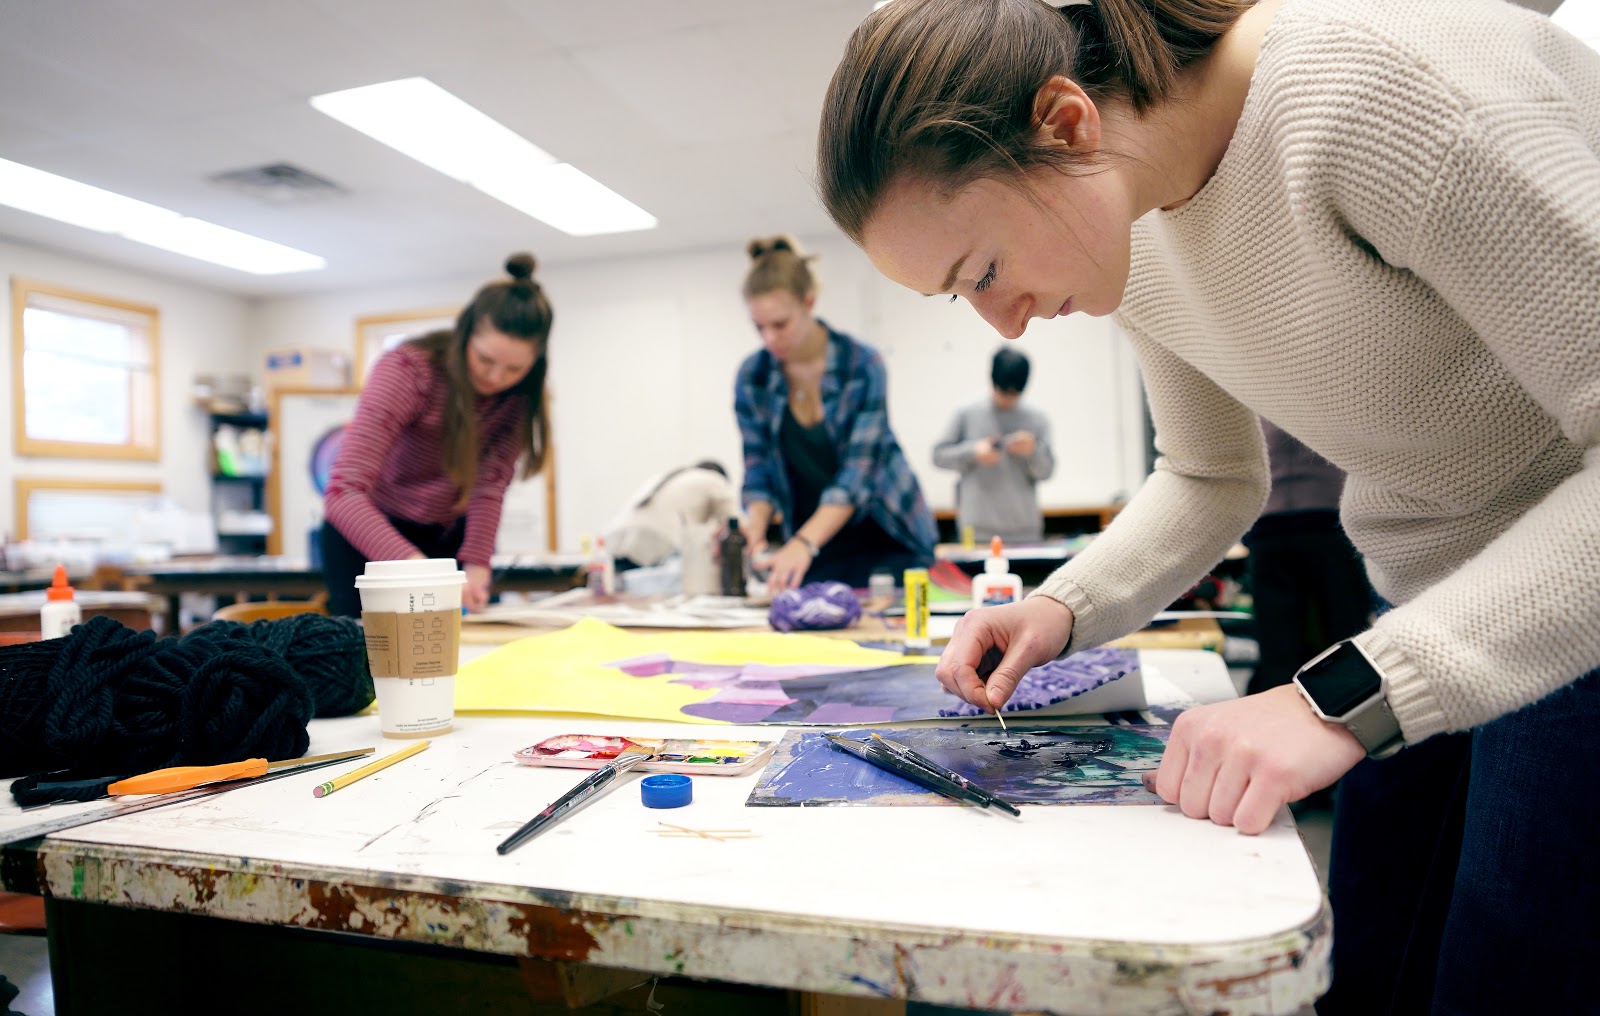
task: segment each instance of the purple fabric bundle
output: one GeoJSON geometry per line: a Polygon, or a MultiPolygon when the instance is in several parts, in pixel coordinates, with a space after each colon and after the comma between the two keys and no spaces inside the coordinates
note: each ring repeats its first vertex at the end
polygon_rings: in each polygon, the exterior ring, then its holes
{"type": "Polygon", "coordinates": [[[785,590],[773,598],[769,615],[770,626],[781,632],[800,630],[828,630],[848,627],[861,615],[860,605],[851,587],[841,582],[830,581],[806,584],[796,589],[785,590]]]}

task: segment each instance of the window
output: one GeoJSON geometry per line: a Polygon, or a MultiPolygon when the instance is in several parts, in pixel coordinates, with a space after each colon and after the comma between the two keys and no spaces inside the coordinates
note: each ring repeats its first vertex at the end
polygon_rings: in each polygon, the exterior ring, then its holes
{"type": "Polygon", "coordinates": [[[20,456],[47,456],[155,460],[160,456],[158,313],[157,309],[14,279],[12,289],[13,394],[16,453],[20,456]]]}
{"type": "Polygon", "coordinates": [[[19,540],[89,540],[129,547],[149,540],[141,538],[139,528],[143,516],[160,503],[161,484],[156,481],[111,481],[80,479],[19,477],[15,479],[15,517],[13,530],[19,540]]]}

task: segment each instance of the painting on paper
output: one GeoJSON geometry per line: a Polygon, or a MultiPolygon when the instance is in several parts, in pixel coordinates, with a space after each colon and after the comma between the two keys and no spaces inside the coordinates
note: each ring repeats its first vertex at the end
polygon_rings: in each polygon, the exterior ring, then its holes
{"type": "MultiPolygon", "coordinates": [[[[1014,726],[1008,735],[990,727],[948,727],[876,731],[885,737],[905,745],[1014,804],[1160,804],[1162,799],[1142,786],[1141,773],[1158,769],[1170,727],[1149,725],[1110,725],[1102,726],[1014,726]]],[[[956,805],[953,801],[833,747],[819,731],[792,730],[782,739],[746,804],[753,806],[841,806],[956,805]]],[[[847,730],[847,737],[869,741],[873,730],[847,730]]]]}
{"type": "MultiPolygon", "coordinates": [[[[852,726],[915,719],[975,716],[978,710],[945,691],[934,677],[936,658],[865,648],[845,640],[794,634],[729,632],[627,632],[590,618],[561,631],[526,637],[464,664],[457,678],[457,711],[530,711],[708,723],[852,726]]],[[[1009,713],[1043,715],[1140,709],[1146,705],[1137,650],[1100,648],[1048,663],[1027,673],[1005,710],[1009,713]]]]}
{"type": "MultiPolygon", "coordinates": [[[[688,717],[732,723],[841,726],[979,715],[979,710],[946,691],[935,678],[935,661],[872,668],[796,665],[704,665],[658,655],[615,663],[619,668],[645,678],[669,673],[671,682],[709,691],[707,698],[681,707],[688,717]]],[[[1009,714],[1049,709],[1138,670],[1137,652],[1131,650],[1103,648],[1048,662],[1029,671],[1002,710],[1009,714]]]]}

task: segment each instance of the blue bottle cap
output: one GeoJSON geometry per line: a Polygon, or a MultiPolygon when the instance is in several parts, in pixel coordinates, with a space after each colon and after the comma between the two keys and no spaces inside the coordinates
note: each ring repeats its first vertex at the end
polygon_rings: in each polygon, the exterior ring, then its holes
{"type": "Polygon", "coordinates": [[[688,776],[677,774],[659,774],[646,777],[640,782],[643,805],[650,808],[667,809],[681,807],[690,803],[692,799],[692,783],[688,776]]]}

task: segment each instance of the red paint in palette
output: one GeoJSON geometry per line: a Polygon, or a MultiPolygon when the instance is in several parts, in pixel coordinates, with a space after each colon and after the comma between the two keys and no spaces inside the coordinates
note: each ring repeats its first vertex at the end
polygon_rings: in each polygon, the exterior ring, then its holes
{"type": "Polygon", "coordinates": [[[766,761],[776,745],[776,741],[734,740],[711,740],[687,738],[635,738],[607,735],[564,734],[554,736],[516,752],[513,756],[522,764],[594,769],[605,765],[625,753],[648,752],[653,758],[635,767],[642,771],[670,772],[694,775],[738,775],[748,772],[766,761]]]}

